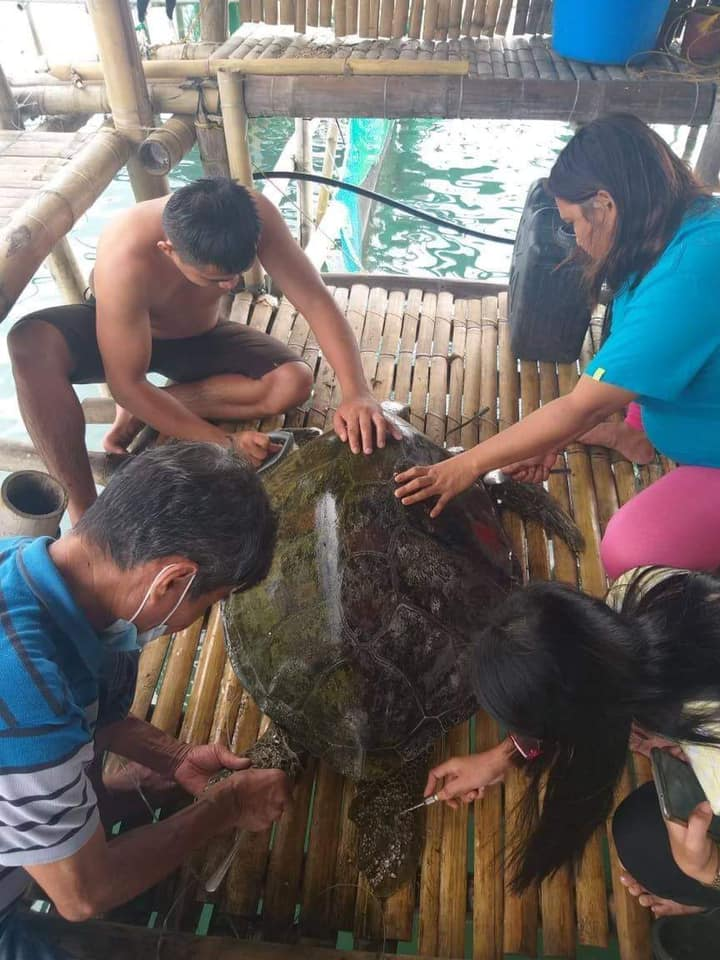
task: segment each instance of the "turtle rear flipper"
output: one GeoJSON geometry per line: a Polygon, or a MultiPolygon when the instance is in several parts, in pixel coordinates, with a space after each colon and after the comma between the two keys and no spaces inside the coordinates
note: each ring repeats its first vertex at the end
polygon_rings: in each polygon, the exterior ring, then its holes
{"type": "Polygon", "coordinates": [[[358,864],[375,895],[380,898],[388,897],[405,884],[415,879],[424,844],[425,830],[425,808],[401,813],[419,802],[426,782],[429,765],[428,755],[424,755],[403,765],[397,773],[382,779],[360,781],[349,814],[358,828],[358,864]]]}
{"type": "Polygon", "coordinates": [[[485,488],[496,501],[499,507],[504,510],[509,510],[519,515],[521,519],[536,521],[549,533],[558,536],[565,541],[575,553],[581,553],[585,548],[584,537],[574,521],[555,499],[541,485],[516,481],[499,471],[492,483],[485,482],[485,488]]]}

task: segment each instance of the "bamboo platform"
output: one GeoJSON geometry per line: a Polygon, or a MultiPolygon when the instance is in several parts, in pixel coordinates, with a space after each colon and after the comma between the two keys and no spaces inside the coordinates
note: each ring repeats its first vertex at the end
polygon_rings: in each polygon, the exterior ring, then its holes
{"type": "MultiPolygon", "coordinates": [[[[600,66],[569,60],[553,52],[549,36],[488,36],[431,29],[418,36],[383,36],[375,3],[375,26],[363,24],[364,38],[335,36],[328,30],[301,34],[270,24],[247,24],[223,44],[175,44],[157,48],[143,65],[154,110],[193,115],[200,105],[212,114],[218,111],[217,71],[242,73],[244,103],[248,116],[405,117],[535,119],[581,122],[609,112],[630,111],[649,122],[697,125],[709,122],[715,100],[716,84],[712,78],[701,79],[679,60],[656,51],[640,65],[600,66]]],[[[65,112],[89,114],[110,109],[99,62],[53,64],[48,75],[16,80],[10,88],[27,116],[65,112]]]]}
{"type": "Polygon", "coordinates": [[[4,319],[18,296],[57,242],[67,234],[77,220],[101,194],[128,158],[130,147],[124,138],[107,126],[93,132],[82,130],[71,133],[58,133],[33,130],[22,131],[0,130],[0,322],[4,319]]]}
{"type": "MultiPolygon", "coordinates": [[[[152,914],[156,931],[126,929],[122,937],[100,925],[87,930],[86,956],[189,957],[291,957],[337,960],[336,946],[347,947],[350,934],[357,949],[395,953],[398,944],[412,943],[410,952],[424,956],[498,960],[507,954],[533,955],[541,931],[544,956],[572,958],[580,945],[606,946],[617,930],[622,960],[650,960],[649,919],[618,883],[617,862],[612,858],[615,921],[610,922],[602,855],[608,837],[596,836],[575,876],[569,869],[518,899],[504,889],[502,831],[512,832],[513,807],[524,786],[519,772],[502,788],[492,788],[474,807],[455,812],[438,805],[428,810],[427,841],[416,884],[380,904],[356,869],[354,828],[347,815],[355,788],[324,764],[313,761],[295,788],[294,803],[274,832],[244,836],[241,850],[217,894],[206,894],[202,882],[220,862],[233,838],[217,840],[159,888],[108,917],[145,927],[152,914]],[[203,917],[205,932],[244,940],[212,949],[205,942],[173,938],[171,931],[194,932],[203,917]]],[[[482,284],[461,284],[454,292],[388,277],[383,287],[355,281],[330,288],[358,338],[365,372],[376,396],[409,402],[412,423],[440,444],[471,446],[572,387],[578,376],[577,365],[517,363],[510,352],[506,293],[482,284]]],[[[250,746],[265,726],[260,711],[235,678],[225,654],[218,608],[206,618],[174,636],[158,639],[143,652],[133,712],[187,742],[223,741],[240,752],[250,746]]],[[[552,474],[549,489],[574,515],[589,545],[578,561],[562,542],[549,544],[541,528],[508,515],[503,519],[527,578],[559,578],[600,596],[607,585],[598,557],[599,536],[612,513],[668,465],[660,463],[638,469],[602,449],[573,444],[566,453],[568,472],[552,474]]],[[[287,414],[287,424],[329,428],[341,395],[305,319],[287,302],[241,295],[234,300],[233,319],[272,333],[304,357],[315,370],[315,392],[307,407],[287,414]]],[[[436,757],[492,746],[499,738],[495,723],[482,714],[452,731],[437,748],[436,757]]],[[[621,792],[649,776],[646,767],[629,765],[621,792]]],[[[587,338],[585,353],[589,356],[599,329],[599,317],[587,338]]],[[[80,937],[73,926],[66,942],[81,951],[80,937]]],[[[281,417],[264,420],[262,428],[278,427],[281,417]]]]}
{"type": "Polygon", "coordinates": [[[44,189],[51,180],[91,138],[92,134],[85,131],[69,133],[54,133],[29,130],[25,131],[0,130],[0,230],[6,226],[15,212],[28,200],[44,189]]]}

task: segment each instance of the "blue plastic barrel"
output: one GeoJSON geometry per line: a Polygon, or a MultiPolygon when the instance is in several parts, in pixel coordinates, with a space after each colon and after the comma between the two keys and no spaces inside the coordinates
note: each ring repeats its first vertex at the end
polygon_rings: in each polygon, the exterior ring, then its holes
{"type": "Polygon", "coordinates": [[[655,47],[658,34],[670,5],[670,0],[554,0],[552,48],[559,54],[571,59],[601,64],[624,64],[629,60],[649,51],[655,47]]]}

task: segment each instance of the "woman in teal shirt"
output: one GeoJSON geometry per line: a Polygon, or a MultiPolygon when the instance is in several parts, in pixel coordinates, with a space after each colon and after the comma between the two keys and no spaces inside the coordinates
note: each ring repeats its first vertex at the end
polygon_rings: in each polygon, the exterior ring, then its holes
{"type": "Polygon", "coordinates": [[[595,303],[604,282],[615,297],[610,335],[572,392],[547,404],[518,423],[463,454],[433,466],[413,468],[397,476],[397,495],[406,505],[437,496],[431,515],[438,516],[449,500],[489,470],[501,467],[522,479],[544,479],[558,449],[576,438],[594,439],[592,431],[612,414],[638,403],[647,439],[662,453],[682,464],[629,502],[611,519],[602,542],[602,560],[611,578],[639,565],[661,564],[689,569],[711,569],[720,565],[720,204],[712,199],[659,136],[634,116],[616,115],[591,122],[573,137],[556,161],[547,182],[564,220],[572,225],[585,265],[589,292],[595,303]]]}

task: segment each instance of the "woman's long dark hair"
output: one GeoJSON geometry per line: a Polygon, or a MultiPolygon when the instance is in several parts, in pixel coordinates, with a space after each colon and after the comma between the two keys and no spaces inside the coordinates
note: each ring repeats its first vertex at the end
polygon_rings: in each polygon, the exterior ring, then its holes
{"type": "Polygon", "coordinates": [[[710,717],[687,713],[687,702],[720,699],[720,579],[709,574],[677,572],[643,595],[630,590],[619,614],[602,602],[557,583],[537,583],[515,592],[494,611],[490,624],[478,637],[475,660],[478,699],[485,710],[514,732],[544,740],[543,755],[526,766],[531,782],[518,815],[518,831],[509,855],[515,890],[521,890],[579,858],[594,830],[607,819],[626,759],[632,721],[670,736],[707,740],[702,728],[710,717]],[[537,792],[544,780],[545,794],[541,814],[537,818],[537,792]]]}
{"type": "MultiPolygon", "coordinates": [[[[654,265],[678,228],[689,207],[699,199],[709,194],[682,160],[676,156],[659,135],[633,115],[617,114],[594,120],[579,130],[558,156],[547,181],[548,188],[555,197],[584,207],[601,189],[611,195],[617,207],[617,224],[608,254],[599,262],[583,257],[590,293],[596,301],[604,281],[614,294],[629,279],[635,286],[654,265]]],[[[588,207],[587,220],[593,221],[588,207]]]]}

